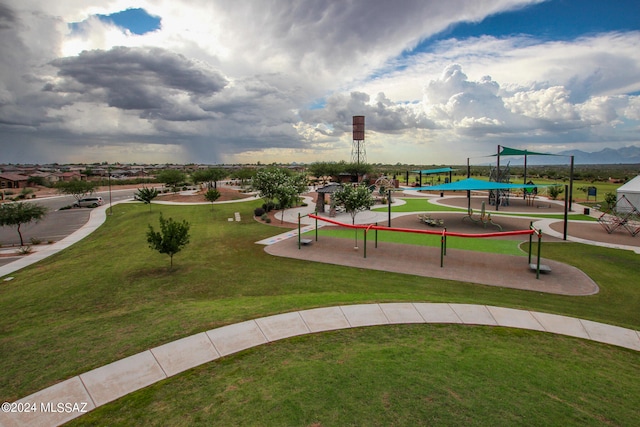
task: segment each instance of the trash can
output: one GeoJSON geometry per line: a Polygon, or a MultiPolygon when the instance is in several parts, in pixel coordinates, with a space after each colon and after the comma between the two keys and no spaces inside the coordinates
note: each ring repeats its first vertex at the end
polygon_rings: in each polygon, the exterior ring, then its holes
{"type": "Polygon", "coordinates": [[[584,215],[590,215],[590,208],[584,208],[584,215]]]}

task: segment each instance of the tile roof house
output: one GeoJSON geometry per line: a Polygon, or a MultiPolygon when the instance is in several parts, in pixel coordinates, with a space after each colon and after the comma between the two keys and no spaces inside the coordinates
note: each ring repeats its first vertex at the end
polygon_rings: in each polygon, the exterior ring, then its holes
{"type": "Polygon", "coordinates": [[[16,173],[8,172],[0,174],[0,188],[3,189],[24,188],[27,187],[27,183],[29,179],[29,177],[25,175],[20,174],[16,173]]]}

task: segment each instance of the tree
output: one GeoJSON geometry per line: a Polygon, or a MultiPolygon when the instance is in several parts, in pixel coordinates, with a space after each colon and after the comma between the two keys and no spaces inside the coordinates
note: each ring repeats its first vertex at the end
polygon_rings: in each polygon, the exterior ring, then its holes
{"type": "Polygon", "coordinates": [[[245,167],[237,170],[233,172],[232,177],[241,181],[241,186],[244,186],[246,183],[246,181],[251,180],[255,174],[255,170],[253,168],[249,168],[245,167]]]}
{"type": "MultiPolygon", "coordinates": [[[[346,211],[351,214],[352,220],[352,224],[355,224],[355,217],[359,211],[370,208],[374,203],[373,195],[367,187],[363,185],[358,186],[347,184],[342,186],[342,188],[334,193],[334,198],[337,203],[344,205],[346,211]]],[[[357,248],[357,230],[356,228],[355,240],[355,244],[357,248]]]]}
{"type": "Polygon", "coordinates": [[[214,188],[217,188],[217,182],[223,179],[228,175],[227,171],[221,168],[212,168],[208,170],[208,171],[210,179],[214,184],[214,188]]]}
{"type": "Polygon", "coordinates": [[[272,205],[279,187],[287,183],[288,177],[289,175],[286,170],[274,167],[275,168],[263,169],[258,171],[253,179],[253,187],[258,191],[260,196],[265,200],[267,208],[266,211],[271,210],[271,205],[272,205]]]}
{"type": "Polygon", "coordinates": [[[150,248],[170,256],[170,269],[173,265],[173,256],[180,251],[185,245],[189,243],[189,233],[190,225],[185,219],[181,222],[174,221],[171,217],[166,220],[160,213],[160,231],[156,232],[151,225],[148,226],[147,239],[150,248]]]}
{"type": "Polygon", "coordinates": [[[151,211],[151,201],[157,197],[159,193],[155,188],[149,188],[143,185],[143,188],[139,188],[134,195],[134,199],[142,202],[145,204],[149,204],[149,211],[151,211]]]}
{"type": "Polygon", "coordinates": [[[21,246],[24,246],[23,237],[21,231],[21,225],[29,223],[34,221],[37,222],[45,216],[47,212],[47,208],[38,204],[25,202],[17,202],[15,203],[5,203],[0,205],[0,226],[15,226],[19,235],[21,246]]]}
{"type": "Polygon", "coordinates": [[[202,182],[207,182],[207,188],[212,188],[211,183],[213,183],[213,188],[217,188],[217,181],[221,180],[227,176],[227,172],[223,169],[219,168],[210,168],[198,170],[192,173],[191,177],[195,184],[202,182]]]}
{"type": "Polygon", "coordinates": [[[170,187],[174,189],[181,183],[185,182],[185,175],[182,171],[174,169],[168,169],[161,171],[157,174],[156,178],[159,182],[164,183],[166,187],[170,187]]]}
{"type": "Polygon", "coordinates": [[[358,212],[370,208],[374,203],[373,196],[369,188],[363,185],[358,186],[347,184],[342,186],[342,188],[334,193],[334,198],[337,203],[343,205],[346,211],[351,214],[352,220],[352,224],[355,224],[355,218],[358,212]]]}
{"type": "Polygon", "coordinates": [[[84,198],[84,197],[93,193],[97,187],[97,183],[92,181],[80,180],[75,179],[70,181],[63,181],[56,183],[55,187],[60,193],[64,194],[71,195],[77,200],[84,198]]]}
{"type": "Polygon", "coordinates": [[[340,173],[344,172],[346,163],[342,162],[338,163],[332,162],[317,162],[309,165],[309,173],[319,179],[322,183],[326,183],[327,177],[335,181],[337,181],[339,177],[340,173]]]}
{"type": "Polygon", "coordinates": [[[282,211],[281,222],[283,222],[285,209],[296,204],[300,197],[300,195],[308,191],[308,180],[306,174],[299,173],[297,174],[289,175],[285,183],[281,187],[276,190],[276,197],[278,200],[282,211]]]}
{"type": "Polygon", "coordinates": [[[352,176],[361,177],[372,172],[372,166],[368,164],[360,163],[361,164],[353,163],[345,164],[344,171],[352,175],[352,176]]]}
{"type": "Polygon", "coordinates": [[[607,192],[604,197],[604,203],[605,201],[607,211],[612,211],[615,207],[617,203],[617,194],[612,192],[607,192]]]}
{"type": "Polygon", "coordinates": [[[209,189],[204,195],[205,199],[210,202],[211,202],[211,207],[213,212],[213,204],[221,195],[219,191],[215,189],[209,189]]]}

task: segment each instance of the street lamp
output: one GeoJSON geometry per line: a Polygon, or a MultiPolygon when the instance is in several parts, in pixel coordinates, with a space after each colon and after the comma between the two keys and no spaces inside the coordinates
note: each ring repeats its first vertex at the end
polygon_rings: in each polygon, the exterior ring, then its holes
{"type": "Polygon", "coordinates": [[[112,215],[112,202],[111,183],[111,167],[112,166],[108,165],[108,176],[109,196],[109,215],[112,215]]]}

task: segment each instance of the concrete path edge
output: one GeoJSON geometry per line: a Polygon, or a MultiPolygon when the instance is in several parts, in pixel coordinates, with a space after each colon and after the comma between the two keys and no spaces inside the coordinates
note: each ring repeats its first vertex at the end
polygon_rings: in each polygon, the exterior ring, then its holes
{"type": "Polygon", "coordinates": [[[243,350],[294,336],[359,327],[396,324],[437,323],[496,326],[525,329],[569,336],[608,344],[640,352],[640,331],[566,316],[524,310],[482,305],[414,302],[405,303],[364,304],[318,308],[275,315],[233,324],[192,335],[133,355],[68,379],[9,404],[5,404],[0,415],[0,426],[55,426],[63,424],[107,403],[152,384],[200,365],[243,350]],[[14,408],[16,412],[4,412],[4,408],[14,408]]]}

